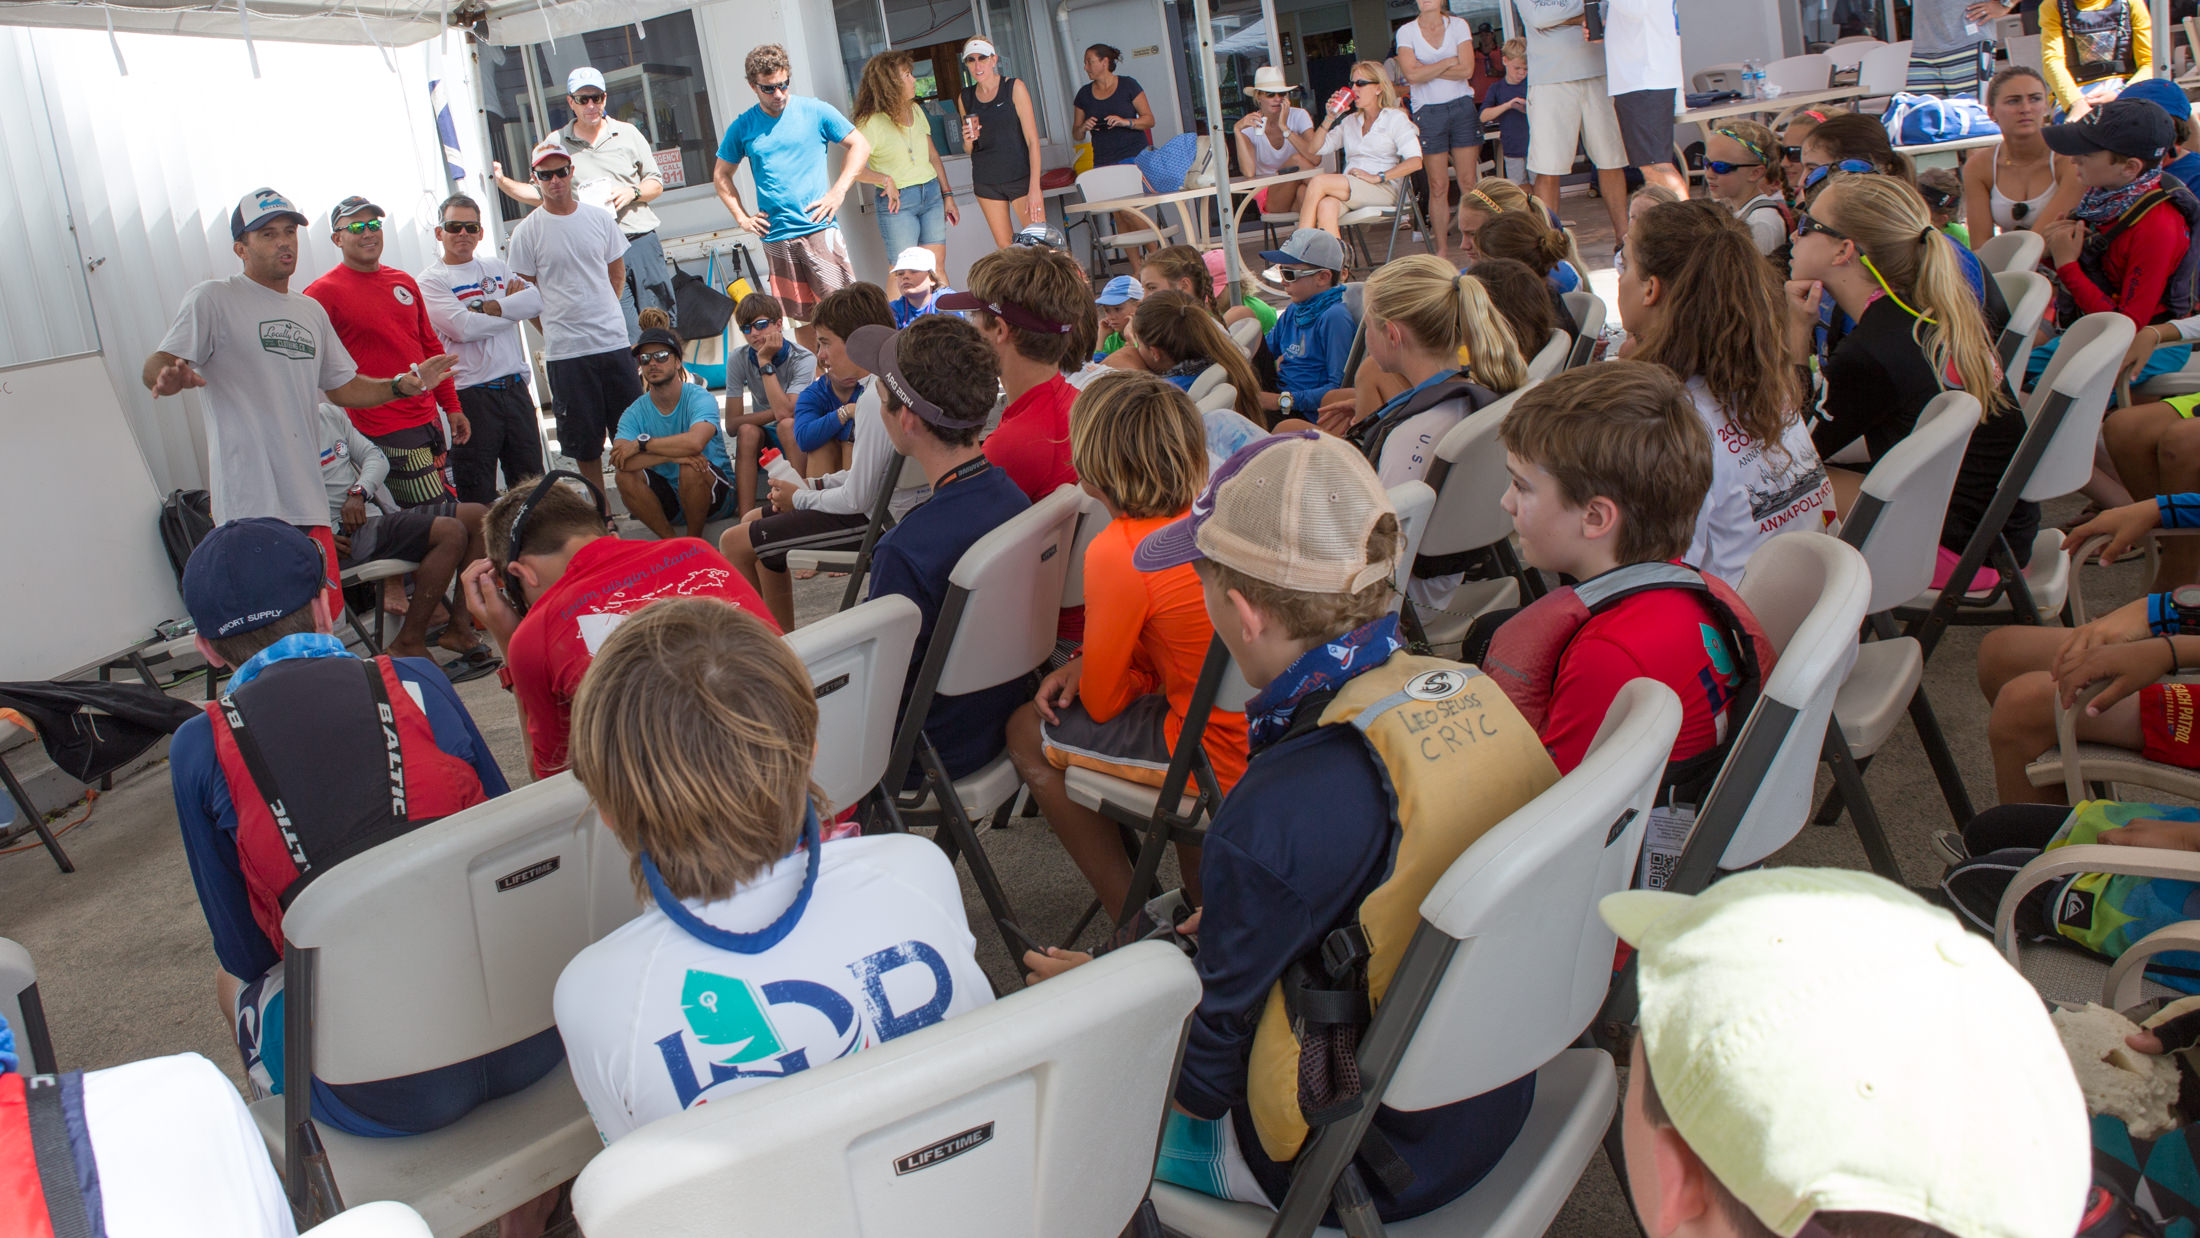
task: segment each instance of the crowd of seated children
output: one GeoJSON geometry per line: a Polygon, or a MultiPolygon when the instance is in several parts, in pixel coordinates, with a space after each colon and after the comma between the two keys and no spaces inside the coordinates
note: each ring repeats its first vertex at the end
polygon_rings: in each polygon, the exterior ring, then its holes
{"type": "Polygon", "coordinates": [[[1624,355],[1664,366],[1681,379],[1712,440],[1713,477],[1684,560],[1729,582],[1738,582],[1749,555],[1768,538],[1795,529],[1823,529],[1834,515],[1831,485],[1802,416],[1802,387],[1788,359],[1782,284],[1750,233],[1718,204],[1699,200],[1651,207],[1632,227],[1618,266],[1617,311],[1629,334],[1624,355]]]}
{"type": "MultiPolygon", "coordinates": [[[[1183,391],[1151,375],[1121,374],[1094,384],[1079,398],[1072,419],[1072,450],[1081,486],[1104,503],[1110,520],[1088,547],[1082,569],[1087,622],[1080,655],[1045,677],[1032,701],[1010,718],[1009,753],[1053,830],[1114,919],[1124,902],[1133,871],[1115,822],[1069,798],[1063,771],[1077,765],[1148,785],[1161,786],[1183,729],[1213,633],[1196,575],[1189,566],[1141,573],[1131,561],[1142,538],[1187,513],[1209,475],[1207,436],[1198,414],[1183,391]]],[[[1234,786],[1247,760],[1244,715],[1217,710],[1207,720],[1201,746],[1220,789],[1234,786]]],[[[1199,898],[1199,849],[1177,847],[1184,891],[1195,906],[1199,898]]]]}
{"type": "Polygon", "coordinates": [[[719,404],[706,389],[686,380],[682,339],[669,328],[669,315],[654,307],[643,310],[641,335],[630,351],[638,363],[644,392],[619,415],[608,458],[624,508],[661,540],[671,538],[674,515],[684,519],[690,537],[700,537],[708,522],[731,515],[737,498],[721,429],[719,404]]]}
{"type": "Polygon", "coordinates": [[[811,350],[785,335],[783,306],[777,299],[763,293],[749,293],[736,305],[734,321],[745,343],[727,353],[724,427],[735,438],[734,463],[736,510],[745,513],[757,505],[756,483],[762,450],[792,444],[795,400],[816,378],[816,356],[811,350]]]}
{"type": "MultiPolygon", "coordinates": [[[[1261,321],[1261,340],[1250,357],[1259,392],[1279,390],[1277,354],[1270,349],[1266,337],[1272,332],[1279,313],[1263,299],[1247,291],[1234,304],[1227,295],[1226,275],[1217,271],[1208,259],[1221,259],[1220,250],[1204,253],[1188,245],[1164,246],[1141,261],[1139,279],[1142,295],[1148,296],[1165,291],[1180,293],[1206,309],[1225,327],[1248,319],[1261,321]]],[[[1135,350],[1111,352],[1108,363],[1111,368],[1135,370],[1150,369],[1135,350]]]]}

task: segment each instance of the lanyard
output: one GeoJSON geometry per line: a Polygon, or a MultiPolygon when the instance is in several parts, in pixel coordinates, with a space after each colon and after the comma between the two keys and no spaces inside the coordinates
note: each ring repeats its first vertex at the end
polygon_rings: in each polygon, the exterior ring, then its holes
{"type": "Polygon", "coordinates": [[[747,955],[760,954],[779,944],[793,931],[810,901],[819,875],[821,848],[819,819],[814,805],[808,804],[799,844],[809,852],[803,884],[789,908],[763,929],[745,933],[718,928],[701,919],[670,893],[652,857],[645,851],[640,856],[645,881],[656,904],[673,923],[694,938],[716,948],[747,955]]]}

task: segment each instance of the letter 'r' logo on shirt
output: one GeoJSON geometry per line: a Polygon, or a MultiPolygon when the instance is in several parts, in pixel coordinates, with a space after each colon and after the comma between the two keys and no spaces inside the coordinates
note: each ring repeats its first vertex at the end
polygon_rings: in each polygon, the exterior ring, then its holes
{"type": "Polygon", "coordinates": [[[264,351],[291,359],[311,360],[317,356],[317,345],[315,337],[311,331],[291,319],[263,321],[260,325],[260,341],[264,351]]]}

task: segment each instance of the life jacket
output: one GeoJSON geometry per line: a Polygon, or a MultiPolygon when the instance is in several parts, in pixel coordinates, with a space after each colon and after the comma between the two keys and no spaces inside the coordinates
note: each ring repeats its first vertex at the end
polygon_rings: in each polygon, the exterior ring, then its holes
{"type": "Polygon", "coordinates": [[[283,951],[282,913],[313,877],[342,860],[487,799],[474,768],[438,747],[430,722],[409,694],[388,656],[365,660],[346,657],[283,660],[270,666],[250,683],[207,706],[218,758],[236,811],[238,855],[253,916],[279,955],[283,951]]]}
{"type": "MultiPolygon", "coordinates": [[[[2183,217],[2188,237],[2188,246],[2165,286],[2162,305],[2148,322],[2157,324],[2192,315],[2200,301],[2200,198],[2175,178],[2165,175],[2159,187],[2140,195],[2120,217],[2106,226],[2086,228],[2077,263],[2084,275],[2103,291],[2116,288],[2119,282],[2107,273],[2106,256],[2112,243],[2151,210],[2167,203],[2183,217]]],[[[2058,286],[2056,308],[2058,321],[2067,325],[2082,315],[2072,294],[2058,286]]]]}
{"type": "Polygon", "coordinates": [[[2079,10],[2076,0],[2056,0],[2061,18],[2064,65],[2072,80],[2081,85],[2111,77],[2128,77],[2137,71],[2130,0],[2119,0],[2101,9],[2089,11],[2079,10]]]}
{"type": "MultiPolygon", "coordinates": [[[[1533,728],[1481,671],[1446,660],[1400,653],[1347,682],[1317,710],[1303,703],[1286,738],[1324,726],[1351,726],[1372,750],[1392,789],[1394,843],[1387,873],[1362,900],[1352,923],[1329,933],[1318,950],[1293,964],[1270,992],[1253,1040],[1247,1086],[1251,1112],[1263,1149],[1278,1163],[1297,1156],[1310,1127],[1349,1112],[1359,1101],[1356,1069],[1351,1067],[1359,1033],[1385,992],[1419,923],[1419,907],[1431,889],[1470,844],[1556,782],[1559,775],[1533,728]]],[[[1400,1187],[1385,1170],[1386,1142],[1376,1136],[1362,1146],[1363,1161],[1396,1192],[1400,1187]]],[[[1391,1153],[1387,1164],[1404,1169],[1391,1153]]]]}
{"type": "MultiPolygon", "coordinates": [[[[1462,368],[1449,378],[1414,393],[1402,406],[1381,416],[1368,419],[1348,431],[1348,440],[1361,451],[1371,466],[1378,469],[1388,438],[1410,418],[1452,401],[1465,401],[1468,415],[1500,399],[1496,393],[1472,381],[1469,368],[1462,368]]],[[[1439,578],[1463,573],[1482,558],[1481,550],[1470,550],[1445,556],[1417,556],[1410,574],[1419,579],[1439,578]]]]}
{"type": "Polygon", "coordinates": [[[0,1072],[0,1233],[13,1238],[104,1238],[105,1232],[98,1174],[85,1123],[80,1073],[28,1077],[12,1072],[0,1072]]]}
{"type": "Polygon", "coordinates": [[[1555,678],[1571,643],[1590,619],[1638,593],[1667,587],[1694,591],[1708,603],[1741,670],[1740,682],[1732,686],[1725,715],[1734,723],[1718,745],[1689,759],[1668,761],[1659,802],[1697,804],[1715,776],[1741,720],[1746,717],[1778,652],[1749,608],[1725,581],[1680,564],[1649,562],[1623,566],[1571,587],[1554,590],[1519,611],[1498,629],[1480,666],[1540,734],[1547,721],[1555,678]]]}

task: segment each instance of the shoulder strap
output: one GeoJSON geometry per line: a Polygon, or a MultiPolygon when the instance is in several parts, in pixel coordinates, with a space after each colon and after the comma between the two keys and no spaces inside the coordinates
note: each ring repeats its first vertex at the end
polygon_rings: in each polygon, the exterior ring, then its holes
{"type": "Polygon", "coordinates": [[[293,839],[295,831],[280,785],[239,708],[233,688],[219,699],[220,717],[226,724],[252,784],[251,791],[262,801],[286,840],[293,839]]]}
{"type": "MultiPolygon", "coordinates": [[[[295,830],[284,801],[281,786],[235,700],[233,691],[220,699],[221,712],[252,782],[254,793],[259,796],[287,839],[295,830]]],[[[382,669],[384,658],[360,660],[377,713],[377,723],[383,733],[390,784],[392,822],[400,827],[408,823],[405,758],[382,669]]],[[[312,867],[325,867],[331,860],[324,858],[312,867]]]]}
{"type": "Polygon", "coordinates": [[[2137,223],[2151,209],[2170,198],[2169,192],[2157,187],[2143,194],[2115,221],[2100,232],[2103,243],[2111,241],[2137,223]]]}
{"type": "Polygon", "coordinates": [[[87,1181],[96,1185],[96,1168],[88,1176],[77,1161],[63,1096],[64,1076],[36,1075],[24,1078],[26,1115],[38,1177],[54,1238],[100,1238],[104,1233],[103,1225],[96,1230],[81,1189],[87,1181]]]}

